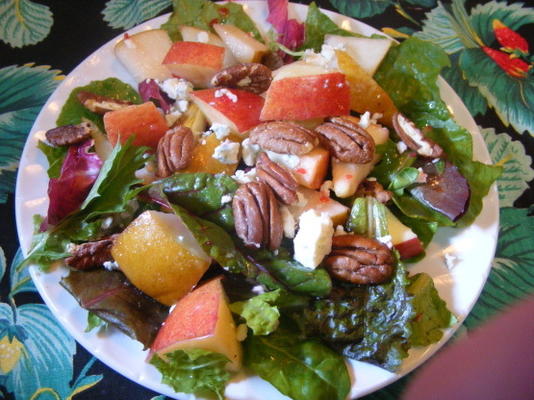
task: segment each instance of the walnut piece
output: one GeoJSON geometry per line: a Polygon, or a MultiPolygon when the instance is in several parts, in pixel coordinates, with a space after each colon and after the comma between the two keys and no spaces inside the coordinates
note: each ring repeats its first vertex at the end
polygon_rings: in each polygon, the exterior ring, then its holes
{"type": "Polygon", "coordinates": [[[393,257],[389,248],[376,240],[362,236],[353,234],[346,234],[333,237],[332,249],[331,253],[327,256],[324,263],[331,274],[341,280],[357,284],[374,284],[383,283],[391,277],[393,272],[393,257]]]}
{"type": "Polygon", "coordinates": [[[251,130],[249,134],[250,142],[260,145],[262,149],[284,154],[302,155],[311,151],[318,143],[318,138],[313,132],[301,126],[291,122],[279,121],[273,121],[260,124],[251,130]]]}
{"type": "Polygon", "coordinates": [[[265,247],[271,250],[275,250],[280,246],[283,235],[283,228],[281,216],[276,198],[269,186],[262,182],[250,182],[239,187],[236,192],[233,198],[232,203],[236,233],[243,241],[245,246],[255,248],[265,247]]]}
{"type": "Polygon", "coordinates": [[[66,146],[80,143],[90,138],[91,138],[91,126],[89,122],[84,122],[77,125],[67,125],[61,126],[48,130],[45,134],[47,140],[51,145],[56,146],[66,146]]]}
{"type": "Polygon", "coordinates": [[[215,87],[225,87],[246,90],[258,94],[265,92],[268,88],[272,80],[272,74],[270,69],[264,65],[257,63],[240,63],[224,69],[215,74],[211,80],[211,85],[215,87]]]}
{"type": "Polygon", "coordinates": [[[194,145],[194,137],[192,131],[187,127],[180,125],[170,130],[159,140],[157,148],[157,175],[160,177],[167,177],[182,169],[186,168],[191,161],[194,145]]]}
{"type": "Polygon", "coordinates": [[[256,166],[257,176],[272,189],[277,198],[284,203],[288,205],[295,203],[298,199],[297,194],[297,190],[298,185],[292,174],[283,167],[273,161],[264,153],[260,153],[257,159],[256,166]]]}
{"type": "Polygon", "coordinates": [[[134,103],[128,101],[118,100],[104,96],[99,95],[89,92],[85,91],[81,91],[77,93],[77,98],[80,103],[86,108],[91,111],[95,113],[101,114],[105,114],[106,112],[120,110],[134,103]]]}
{"type": "Polygon", "coordinates": [[[65,259],[66,264],[71,267],[79,270],[83,270],[100,267],[107,261],[113,261],[113,258],[111,254],[111,249],[118,234],[115,234],[101,240],[75,245],[71,252],[71,256],[65,259]]]}
{"type": "Polygon", "coordinates": [[[389,191],[384,189],[382,185],[378,181],[364,180],[359,185],[356,192],[356,197],[372,197],[376,198],[379,202],[383,203],[387,203],[392,197],[392,193],[389,191]]]}
{"type": "Polygon", "coordinates": [[[375,153],[375,144],[373,138],[354,120],[350,117],[332,117],[329,121],[322,124],[314,129],[319,135],[322,145],[326,147],[334,157],[343,162],[361,164],[365,164],[372,161],[375,153]]]}
{"type": "Polygon", "coordinates": [[[443,149],[431,139],[425,137],[422,131],[416,127],[414,123],[408,119],[401,113],[394,113],[392,120],[394,129],[402,141],[411,149],[415,151],[422,156],[432,158],[440,158],[443,154],[443,149]]]}

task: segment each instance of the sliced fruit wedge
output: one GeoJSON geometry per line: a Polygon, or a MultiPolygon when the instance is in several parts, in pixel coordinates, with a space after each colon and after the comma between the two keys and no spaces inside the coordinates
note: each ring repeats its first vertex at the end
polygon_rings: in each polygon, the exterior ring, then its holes
{"type": "Polygon", "coordinates": [[[213,27],[226,46],[230,50],[237,61],[243,63],[260,62],[262,58],[269,50],[267,46],[253,38],[252,36],[233,25],[219,24],[213,24],[213,27]]]}

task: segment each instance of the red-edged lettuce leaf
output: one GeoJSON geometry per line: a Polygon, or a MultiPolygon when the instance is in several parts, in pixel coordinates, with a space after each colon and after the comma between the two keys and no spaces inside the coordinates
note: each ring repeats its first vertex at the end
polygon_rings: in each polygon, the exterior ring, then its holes
{"type": "Polygon", "coordinates": [[[374,76],[375,80],[388,92],[397,107],[420,128],[427,126],[434,128],[427,134],[443,148],[449,161],[456,165],[463,177],[467,179],[470,188],[471,194],[467,211],[457,222],[458,226],[470,225],[482,210],[482,200],[502,171],[501,167],[484,164],[473,160],[473,147],[471,134],[457,124],[440,96],[437,80],[442,68],[450,65],[447,54],[437,45],[412,37],[390,50],[374,76]]]}
{"type": "Polygon", "coordinates": [[[173,100],[168,97],[161,89],[156,80],[152,79],[145,79],[144,81],[140,82],[138,86],[139,92],[141,97],[144,102],[151,101],[153,102],[166,113],[170,111],[173,100]]]}
{"type": "Polygon", "coordinates": [[[71,271],[68,276],[62,279],[61,283],[76,299],[82,308],[88,310],[103,320],[119,329],[132,338],[141,342],[146,349],[151,345],[161,325],[168,314],[168,308],[159,303],[130,284],[122,272],[102,269],[87,271],[71,271]]]}
{"type": "Polygon", "coordinates": [[[49,204],[47,218],[48,224],[55,225],[68,215],[77,210],[83,202],[97,178],[101,168],[102,162],[96,153],[89,151],[93,144],[93,140],[88,140],[82,143],[70,146],[62,165],[59,177],[50,179],[48,188],[49,204]]]}

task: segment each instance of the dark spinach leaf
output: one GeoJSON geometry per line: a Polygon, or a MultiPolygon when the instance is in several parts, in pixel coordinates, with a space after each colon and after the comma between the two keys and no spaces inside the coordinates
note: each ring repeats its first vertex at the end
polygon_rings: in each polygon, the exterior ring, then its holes
{"type": "Polygon", "coordinates": [[[180,205],[198,216],[220,225],[228,231],[233,231],[234,224],[231,201],[225,201],[224,196],[232,197],[239,185],[229,176],[222,174],[215,175],[207,173],[181,173],[162,180],[161,184],[163,192],[171,203],[180,205]]]}
{"type": "Polygon", "coordinates": [[[100,269],[88,271],[71,271],[68,276],[62,279],[61,283],[76,299],[82,308],[88,310],[103,320],[116,327],[132,338],[141,342],[146,349],[151,345],[161,325],[168,314],[168,308],[143,293],[129,283],[122,272],[100,269]]]}
{"type": "Polygon", "coordinates": [[[85,86],[75,88],[70,94],[61,111],[56,123],[59,126],[74,124],[78,124],[82,122],[84,118],[94,122],[103,133],[104,130],[102,115],[91,112],[78,101],[77,94],[81,91],[86,91],[114,99],[128,101],[137,104],[142,102],[136,90],[129,85],[116,78],[108,78],[104,80],[94,81],[85,86]]]}

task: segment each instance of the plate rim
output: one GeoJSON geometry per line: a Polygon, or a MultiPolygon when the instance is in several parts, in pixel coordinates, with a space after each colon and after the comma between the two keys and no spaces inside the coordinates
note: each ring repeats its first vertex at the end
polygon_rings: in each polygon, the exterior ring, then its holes
{"type": "MultiPolygon", "coordinates": [[[[491,212],[493,216],[490,235],[493,240],[491,249],[488,254],[492,253],[489,264],[485,269],[478,291],[468,306],[466,314],[460,317],[457,323],[445,332],[442,339],[436,344],[425,347],[425,349],[433,348],[425,352],[414,366],[399,373],[393,373],[374,387],[358,393],[357,398],[381,389],[401,378],[423,364],[446,343],[469,314],[479,298],[491,269],[491,261],[494,256],[497,244],[499,225],[499,214],[498,195],[495,182],[485,198],[482,212],[491,212]]],[[[15,213],[18,239],[24,256],[26,257],[29,243],[27,239],[22,237],[21,228],[23,218],[29,218],[23,215],[21,197],[23,181],[22,177],[26,159],[33,137],[39,126],[38,122],[47,111],[47,107],[54,99],[56,94],[63,86],[68,78],[77,74],[79,70],[94,56],[102,51],[104,47],[109,46],[119,40],[126,32],[130,33],[143,30],[144,26],[169,17],[170,13],[153,18],[117,35],[100,46],[78,64],[65,78],[49,97],[37,116],[28,135],[20,159],[20,163],[17,175],[15,193],[15,213]],[[23,243],[27,244],[24,248],[23,243]]],[[[72,337],[90,353],[106,365],[128,379],[149,389],[176,398],[183,395],[187,398],[194,398],[187,394],[175,392],[171,389],[170,394],[156,387],[149,381],[140,381],[134,376],[122,368],[120,364],[116,365],[108,359],[103,359],[103,355],[99,353],[89,346],[92,340],[82,331],[75,330],[61,315],[60,311],[48,295],[48,292],[39,276],[42,272],[35,266],[30,266],[30,274],[34,283],[47,306],[52,312],[63,328],[67,330],[72,337]]],[[[483,140],[477,125],[474,119],[459,96],[442,77],[439,77],[440,88],[453,98],[454,102],[453,109],[469,119],[470,126],[468,129],[473,137],[473,148],[482,153],[483,162],[491,162],[488,149],[483,140]]],[[[349,19],[357,24],[386,35],[371,26],[359,20],[332,11],[320,9],[330,17],[349,19]]],[[[254,0],[250,1],[238,1],[255,7],[255,3],[262,4],[262,1],[254,0]]],[[[290,3],[291,7],[307,9],[308,5],[294,3],[290,3]]],[[[163,384],[155,382],[159,387],[163,384]]],[[[353,390],[355,385],[352,381],[353,390]]],[[[78,306],[80,310],[84,310],[78,306]]]]}

